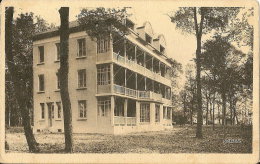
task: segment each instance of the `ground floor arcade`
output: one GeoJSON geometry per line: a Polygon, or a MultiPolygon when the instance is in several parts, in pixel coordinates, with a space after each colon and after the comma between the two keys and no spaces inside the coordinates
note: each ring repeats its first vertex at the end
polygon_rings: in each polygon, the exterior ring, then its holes
{"type": "Polygon", "coordinates": [[[103,126],[106,125],[106,129],[111,128],[111,133],[116,134],[120,134],[133,132],[148,131],[155,131],[167,129],[172,127],[172,107],[161,103],[149,101],[142,101],[125,97],[117,96],[106,96],[98,97],[98,117],[99,115],[98,122],[101,127],[102,123],[106,117],[110,117],[110,122],[104,122],[103,126]],[[110,123],[110,125],[107,124],[110,123]]]}

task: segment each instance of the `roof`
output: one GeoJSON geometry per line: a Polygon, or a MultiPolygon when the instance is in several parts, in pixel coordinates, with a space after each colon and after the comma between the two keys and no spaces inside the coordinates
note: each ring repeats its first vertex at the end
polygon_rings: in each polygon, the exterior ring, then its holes
{"type": "MultiPolygon", "coordinates": [[[[57,26],[53,28],[43,32],[38,33],[33,37],[33,41],[44,39],[55,36],[59,36],[59,27],[57,26]]],[[[71,21],[70,23],[69,21],[69,26],[70,32],[77,32],[82,30],[79,25],[78,21],[71,21]]]]}

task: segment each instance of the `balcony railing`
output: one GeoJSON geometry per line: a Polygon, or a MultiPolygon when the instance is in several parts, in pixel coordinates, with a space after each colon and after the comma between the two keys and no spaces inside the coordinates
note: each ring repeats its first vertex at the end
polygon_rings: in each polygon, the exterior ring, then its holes
{"type": "Polygon", "coordinates": [[[119,125],[124,126],[124,125],[131,126],[135,126],[136,124],[136,117],[128,117],[118,116],[114,116],[114,123],[115,125],[119,125]]]}
{"type": "Polygon", "coordinates": [[[114,92],[118,94],[124,95],[135,98],[143,99],[147,100],[162,101],[162,95],[160,94],[149,91],[139,91],[132,89],[128,88],[118,85],[114,84],[114,92]]]}
{"type": "Polygon", "coordinates": [[[124,96],[125,92],[125,87],[118,85],[114,84],[114,92],[119,94],[123,94],[124,96]]]}
{"type": "Polygon", "coordinates": [[[156,101],[162,101],[162,95],[157,93],[151,92],[150,93],[150,98],[156,101]]]}
{"type": "Polygon", "coordinates": [[[162,101],[162,95],[160,94],[149,91],[139,91],[139,95],[138,95],[140,99],[144,99],[158,101],[162,101]]]}
{"type": "Polygon", "coordinates": [[[136,117],[126,117],[125,121],[126,119],[126,124],[129,126],[135,126],[136,124],[136,117]]]}
{"type": "Polygon", "coordinates": [[[113,58],[120,63],[124,64],[125,62],[125,58],[118,54],[114,52],[113,54],[113,58]]]}
{"type": "Polygon", "coordinates": [[[137,64],[136,61],[131,60],[127,59],[124,59],[126,58],[122,56],[117,53],[114,52],[113,55],[113,59],[120,64],[128,66],[130,68],[135,68],[141,72],[142,72],[148,76],[150,77],[148,78],[157,79],[161,81],[164,81],[167,76],[164,77],[160,75],[160,73],[153,72],[152,70],[146,68],[140,64],[137,64]]]}
{"type": "Polygon", "coordinates": [[[136,65],[135,61],[130,60],[126,59],[126,64],[130,65],[128,66],[132,66],[136,65]]]}
{"type": "Polygon", "coordinates": [[[114,117],[114,124],[117,125],[125,125],[125,117],[115,116],[114,117]]]}
{"type": "Polygon", "coordinates": [[[128,88],[125,89],[126,93],[124,93],[128,96],[133,97],[137,97],[137,93],[136,95],[137,91],[136,90],[128,88]]]}
{"type": "MultiPolygon", "coordinates": [[[[133,98],[137,98],[140,99],[145,100],[162,101],[168,103],[172,102],[171,101],[171,100],[163,98],[161,94],[150,91],[140,91],[133,89],[122,86],[115,84],[113,86],[113,92],[117,94],[128,96],[133,98]]],[[[98,89],[97,92],[98,94],[107,93],[111,93],[111,85],[98,85],[98,89]]]]}
{"type": "Polygon", "coordinates": [[[142,99],[146,99],[150,98],[150,92],[144,91],[139,91],[138,97],[142,99]]]}

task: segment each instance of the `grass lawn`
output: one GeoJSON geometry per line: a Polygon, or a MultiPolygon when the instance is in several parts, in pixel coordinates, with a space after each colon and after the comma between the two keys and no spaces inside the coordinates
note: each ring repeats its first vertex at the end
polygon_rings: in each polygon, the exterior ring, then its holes
{"type": "MultiPolygon", "coordinates": [[[[203,131],[204,139],[199,139],[195,138],[195,134],[196,126],[185,126],[174,126],[172,130],[153,132],[146,132],[123,135],[93,134],[74,134],[75,149],[75,153],[252,153],[252,127],[242,128],[239,126],[228,126],[226,132],[226,139],[234,139],[240,142],[233,142],[224,143],[224,130],[219,126],[217,126],[214,132],[211,126],[204,126],[203,131]]],[[[64,134],[36,134],[35,136],[37,141],[40,145],[41,153],[64,153],[64,134]]],[[[28,152],[28,149],[25,137],[21,130],[12,130],[12,128],[7,130],[6,137],[10,149],[5,152],[28,152]]]]}

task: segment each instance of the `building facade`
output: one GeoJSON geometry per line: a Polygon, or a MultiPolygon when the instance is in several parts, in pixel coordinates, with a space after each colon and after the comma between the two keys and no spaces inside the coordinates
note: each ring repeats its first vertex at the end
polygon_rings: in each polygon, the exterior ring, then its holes
{"type": "MultiPolygon", "coordinates": [[[[77,22],[70,22],[69,49],[69,92],[71,102],[73,133],[97,133],[120,134],[132,132],[149,131],[154,131],[172,128],[172,113],[171,88],[170,71],[172,60],[166,56],[166,43],[163,35],[155,36],[152,28],[149,22],[145,22],[143,26],[135,28],[134,23],[127,19],[127,23],[130,29],[130,34],[124,37],[118,35],[114,35],[110,38],[92,39],[83,31],[78,28],[77,22]]],[[[60,65],[60,41],[58,29],[53,29],[39,34],[34,37],[33,48],[34,104],[34,126],[33,128],[35,133],[44,131],[53,132],[64,132],[63,115],[59,86],[60,80],[58,72],[60,65]]]]}

